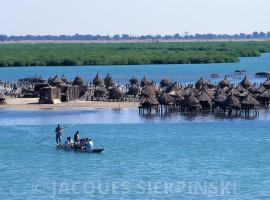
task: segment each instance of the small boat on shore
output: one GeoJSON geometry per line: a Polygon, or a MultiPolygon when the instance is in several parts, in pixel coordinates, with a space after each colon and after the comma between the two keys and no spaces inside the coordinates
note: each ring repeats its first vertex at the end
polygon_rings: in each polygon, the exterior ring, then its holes
{"type": "Polygon", "coordinates": [[[56,146],[56,148],[61,150],[68,151],[80,152],[85,153],[100,153],[104,151],[104,148],[97,149],[99,148],[94,149],[91,151],[79,149],[71,148],[65,148],[61,145],[62,146],[56,146]]]}

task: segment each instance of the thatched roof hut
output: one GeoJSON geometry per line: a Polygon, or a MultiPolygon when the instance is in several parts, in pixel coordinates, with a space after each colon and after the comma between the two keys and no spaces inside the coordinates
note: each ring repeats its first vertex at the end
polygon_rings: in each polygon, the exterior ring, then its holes
{"type": "Polygon", "coordinates": [[[139,83],[139,81],[134,75],[129,81],[131,85],[138,85],[139,83]]]}
{"type": "Polygon", "coordinates": [[[263,84],[264,87],[268,89],[270,89],[270,77],[267,77],[267,79],[263,84]]]}
{"type": "Polygon", "coordinates": [[[110,74],[108,73],[104,80],[104,83],[107,88],[114,86],[114,82],[110,74]]]}
{"type": "Polygon", "coordinates": [[[77,86],[81,86],[84,85],[84,81],[82,77],[78,76],[76,76],[72,84],[73,85],[77,86]]]}
{"type": "Polygon", "coordinates": [[[165,88],[169,87],[172,83],[169,79],[162,79],[160,82],[160,87],[165,88]]]}
{"type": "Polygon", "coordinates": [[[227,78],[227,76],[225,76],[225,77],[221,82],[220,81],[218,85],[222,88],[225,87],[230,87],[231,83],[230,82],[227,78]]]}
{"type": "Polygon", "coordinates": [[[191,107],[200,108],[200,103],[198,99],[194,96],[193,92],[189,92],[191,93],[189,95],[185,97],[184,101],[182,103],[183,106],[187,107],[191,107]]]}
{"type": "Polygon", "coordinates": [[[249,94],[249,95],[246,96],[241,102],[241,107],[244,108],[254,108],[260,106],[260,104],[253,96],[249,94]]]}
{"type": "Polygon", "coordinates": [[[104,84],[104,81],[98,72],[95,77],[92,82],[93,82],[94,86],[100,86],[104,84]]]}
{"type": "Polygon", "coordinates": [[[170,96],[170,95],[164,92],[159,96],[158,100],[161,106],[162,105],[172,105],[174,102],[174,98],[170,96]]]}
{"type": "Polygon", "coordinates": [[[241,106],[240,102],[233,94],[232,92],[223,103],[222,106],[222,107],[227,108],[241,108],[241,106]]]}
{"type": "Polygon", "coordinates": [[[196,97],[200,102],[204,102],[211,103],[212,101],[212,99],[208,94],[205,88],[203,88],[196,96],[196,97]]]}
{"type": "Polygon", "coordinates": [[[216,95],[213,100],[215,104],[220,105],[222,105],[223,102],[224,104],[224,102],[227,98],[227,97],[224,93],[220,93],[216,95]]]}
{"type": "Polygon", "coordinates": [[[247,89],[248,88],[252,86],[252,82],[249,80],[247,76],[244,77],[244,78],[240,83],[243,87],[247,89]]]}
{"type": "Polygon", "coordinates": [[[268,90],[264,90],[264,93],[263,91],[260,95],[259,93],[259,98],[263,100],[268,101],[270,100],[270,91],[268,90]]]}

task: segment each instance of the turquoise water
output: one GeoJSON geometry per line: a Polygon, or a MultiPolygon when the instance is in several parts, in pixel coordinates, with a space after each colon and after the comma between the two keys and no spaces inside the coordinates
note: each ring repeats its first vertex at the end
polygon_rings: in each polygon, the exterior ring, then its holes
{"type": "Polygon", "coordinates": [[[270,140],[269,128],[270,120],[267,113],[263,114],[257,119],[252,120],[236,119],[220,119],[209,116],[188,117],[173,115],[162,117],[140,117],[135,109],[119,110],[60,110],[30,111],[0,110],[0,139],[1,143],[0,150],[0,177],[1,199],[142,199],[238,199],[270,199],[270,158],[269,154],[270,140]],[[69,152],[55,149],[53,136],[39,145],[35,143],[53,132],[56,121],[65,124],[68,128],[64,134],[71,135],[78,129],[83,136],[93,138],[96,147],[105,148],[105,152],[99,155],[69,152]]]}
{"type": "Polygon", "coordinates": [[[139,79],[146,75],[153,80],[158,81],[163,78],[169,78],[173,80],[177,80],[181,82],[188,82],[196,80],[202,76],[208,78],[213,73],[217,73],[223,76],[227,74],[231,74],[237,69],[246,69],[250,77],[250,78],[254,78],[254,73],[260,71],[269,71],[270,61],[270,54],[262,54],[262,57],[250,58],[241,58],[241,62],[237,63],[215,64],[194,64],[188,65],[184,64],[180,65],[147,65],[125,66],[89,66],[61,67],[18,67],[0,68],[0,80],[17,80],[18,78],[29,77],[37,75],[41,75],[46,78],[50,76],[54,76],[56,74],[60,75],[65,74],[68,78],[73,80],[76,75],[82,76],[85,80],[89,81],[93,79],[97,72],[101,72],[101,75],[106,76],[107,73],[111,73],[114,79],[118,81],[125,82],[135,74],[139,79]]]}

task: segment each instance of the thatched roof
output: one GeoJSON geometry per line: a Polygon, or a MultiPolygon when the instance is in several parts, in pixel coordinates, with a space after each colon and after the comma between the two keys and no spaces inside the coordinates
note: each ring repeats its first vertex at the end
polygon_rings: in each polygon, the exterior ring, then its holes
{"type": "Polygon", "coordinates": [[[142,107],[147,107],[158,106],[159,104],[158,100],[154,97],[156,96],[151,95],[149,96],[142,96],[140,99],[140,105],[144,106],[142,107]]]}
{"type": "Polygon", "coordinates": [[[222,106],[226,108],[240,108],[241,106],[240,102],[233,94],[232,92],[228,97],[223,103],[222,106]]]}
{"type": "Polygon", "coordinates": [[[235,89],[239,91],[240,92],[242,92],[246,89],[241,85],[243,84],[238,84],[235,89]]]}
{"type": "Polygon", "coordinates": [[[259,92],[258,93],[258,88],[256,83],[254,83],[249,89],[249,91],[253,94],[258,94],[259,92]]]}
{"type": "Polygon", "coordinates": [[[268,90],[264,90],[264,92],[263,92],[258,96],[263,99],[270,100],[270,91],[268,90]]]}
{"type": "Polygon", "coordinates": [[[208,94],[205,88],[203,88],[198,94],[197,96],[196,94],[196,98],[201,102],[207,102],[211,103],[212,99],[208,94]]]}
{"type": "Polygon", "coordinates": [[[166,88],[167,87],[171,85],[173,83],[168,79],[162,79],[160,82],[160,87],[166,88]]]}
{"type": "Polygon", "coordinates": [[[166,89],[165,92],[168,93],[170,92],[178,89],[177,84],[175,81],[174,83],[169,85],[166,89]]]}
{"type": "Polygon", "coordinates": [[[62,75],[61,78],[63,82],[67,82],[68,80],[68,78],[64,75],[62,75]]]}
{"type": "Polygon", "coordinates": [[[204,77],[202,77],[195,83],[195,87],[198,89],[199,89],[203,86],[207,85],[207,81],[202,78],[204,77]]]}
{"type": "Polygon", "coordinates": [[[191,107],[200,107],[200,103],[198,99],[194,96],[193,92],[189,92],[191,93],[187,96],[185,98],[183,102],[183,105],[191,107]]]}
{"type": "Polygon", "coordinates": [[[227,97],[224,93],[220,93],[214,97],[213,101],[217,103],[223,103],[227,98],[227,97]]]}
{"type": "Polygon", "coordinates": [[[264,87],[270,89],[270,77],[267,77],[267,79],[263,84],[264,87]]]}
{"type": "Polygon", "coordinates": [[[156,95],[156,88],[153,86],[148,85],[146,86],[142,89],[141,94],[143,96],[147,96],[156,95]]]}
{"type": "Polygon", "coordinates": [[[243,77],[245,78],[239,83],[245,88],[248,88],[252,86],[252,82],[249,80],[247,76],[243,77]]]}
{"type": "Polygon", "coordinates": [[[135,85],[139,84],[139,80],[134,76],[129,80],[130,84],[135,85]]]}
{"type": "Polygon", "coordinates": [[[258,89],[257,91],[258,93],[262,93],[267,89],[262,85],[264,84],[261,84],[258,89]]]}
{"type": "Polygon", "coordinates": [[[98,72],[95,77],[92,82],[94,82],[92,83],[96,86],[99,86],[103,85],[104,81],[100,75],[99,74],[98,72]]]}
{"type": "Polygon", "coordinates": [[[108,73],[104,80],[104,83],[106,87],[110,87],[114,85],[114,82],[110,74],[108,73]]]}
{"type": "Polygon", "coordinates": [[[161,106],[162,105],[168,105],[173,104],[174,100],[175,99],[168,94],[164,92],[159,96],[158,100],[161,106]]]}
{"type": "Polygon", "coordinates": [[[260,104],[253,96],[249,94],[250,95],[248,95],[241,101],[242,105],[242,107],[255,107],[260,105],[260,104]]]}
{"type": "Polygon", "coordinates": [[[225,77],[221,82],[220,81],[218,85],[221,87],[227,87],[225,86],[229,87],[231,84],[229,80],[228,81],[227,76],[225,76],[225,77]]]}
{"type": "Polygon", "coordinates": [[[84,81],[82,77],[78,76],[76,76],[73,82],[73,85],[75,85],[79,86],[84,84],[84,81]]]}

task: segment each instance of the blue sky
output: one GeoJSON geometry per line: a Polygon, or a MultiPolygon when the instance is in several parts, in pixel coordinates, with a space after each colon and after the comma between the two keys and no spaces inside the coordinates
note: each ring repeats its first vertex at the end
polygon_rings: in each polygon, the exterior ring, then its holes
{"type": "Polygon", "coordinates": [[[0,0],[0,34],[14,35],[29,34],[73,34],[77,33],[84,34],[95,34],[108,35],[125,33],[134,35],[151,34],[171,34],[178,33],[183,34],[186,30],[190,33],[226,33],[230,34],[243,32],[248,33],[255,31],[270,31],[270,0],[0,0]]]}

